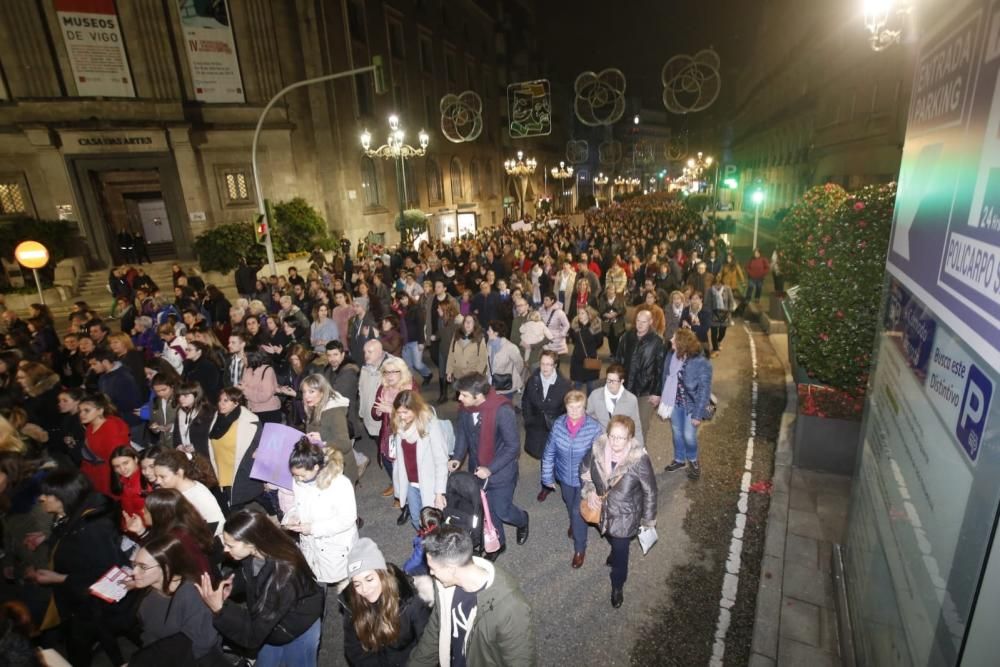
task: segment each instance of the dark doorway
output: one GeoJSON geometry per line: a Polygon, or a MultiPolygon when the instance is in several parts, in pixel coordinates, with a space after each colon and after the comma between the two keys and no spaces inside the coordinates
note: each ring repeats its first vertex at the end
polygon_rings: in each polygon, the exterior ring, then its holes
{"type": "Polygon", "coordinates": [[[144,237],[151,259],[176,259],[176,251],[169,217],[163,195],[158,170],[122,170],[91,172],[99,192],[103,219],[108,226],[109,237],[113,242],[112,252],[119,263],[127,262],[116,240],[120,232],[125,231],[135,237],[144,237]]]}
{"type": "Polygon", "coordinates": [[[191,239],[180,183],[172,156],[164,155],[105,157],[83,157],[70,159],[71,170],[76,176],[87,239],[95,263],[106,266],[126,261],[117,236],[122,230],[146,238],[150,259],[191,259],[191,239]]]}

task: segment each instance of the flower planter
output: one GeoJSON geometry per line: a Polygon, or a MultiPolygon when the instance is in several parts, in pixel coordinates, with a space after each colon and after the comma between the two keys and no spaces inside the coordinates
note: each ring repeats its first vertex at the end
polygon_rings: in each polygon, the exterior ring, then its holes
{"type": "Polygon", "coordinates": [[[796,467],[812,470],[852,476],[854,471],[859,448],[861,422],[853,420],[809,415],[799,413],[796,418],[793,462],[796,467]]]}

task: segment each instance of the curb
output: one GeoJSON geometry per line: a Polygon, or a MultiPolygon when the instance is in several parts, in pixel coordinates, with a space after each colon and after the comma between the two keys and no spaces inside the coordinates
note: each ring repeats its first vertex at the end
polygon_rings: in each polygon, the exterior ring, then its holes
{"type": "Polygon", "coordinates": [[[794,437],[794,425],[798,407],[797,394],[788,359],[782,357],[781,362],[785,373],[786,405],[781,417],[774,462],[773,487],[767,519],[767,525],[756,604],[749,666],[760,667],[777,664],[785,546],[787,534],[794,437]]]}

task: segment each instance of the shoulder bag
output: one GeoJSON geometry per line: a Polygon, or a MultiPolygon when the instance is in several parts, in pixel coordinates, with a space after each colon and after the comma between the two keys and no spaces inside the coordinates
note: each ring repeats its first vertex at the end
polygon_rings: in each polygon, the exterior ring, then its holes
{"type": "Polygon", "coordinates": [[[619,483],[624,475],[619,475],[615,482],[607,487],[605,493],[598,496],[600,501],[599,506],[595,509],[591,508],[587,497],[581,497],[580,504],[580,515],[587,524],[599,525],[601,516],[603,512],[606,499],[612,488],[619,483]]]}
{"type": "Polygon", "coordinates": [[[595,349],[595,355],[591,357],[586,348],[582,335],[582,331],[577,330],[577,332],[581,347],[584,353],[583,368],[587,370],[595,370],[600,371],[602,368],[602,361],[596,356],[597,352],[595,349]]]}
{"type": "Polygon", "coordinates": [[[501,547],[498,530],[493,523],[485,488],[480,489],[483,514],[484,515],[483,532],[483,548],[486,553],[493,553],[499,551],[501,547]]]}

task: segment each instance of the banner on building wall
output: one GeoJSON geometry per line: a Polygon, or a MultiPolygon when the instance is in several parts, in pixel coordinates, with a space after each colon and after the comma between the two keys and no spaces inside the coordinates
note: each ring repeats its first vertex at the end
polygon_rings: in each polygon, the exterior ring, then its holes
{"type": "Polygon", "coordinates": [[[245,98],[237,54],[226,0],[177,0],[184,41],[196,99],[207,103],[244,103],[245,98]]]}
{"type": "Polygon", "coordinates": [[[551,89],[549,80],[539,80],[510,84],[507,89],[508,105],[508,113],[510,121],[509,131],[512,139],[549,135],[552,129],[551,120],[551,89]]]}
{"type": "Polygon", "coordinates": [[[65,45],[79,96],[90,97],[136,97],[114,0],[55,0],[54,5],[63,41],[65,45]]]}

